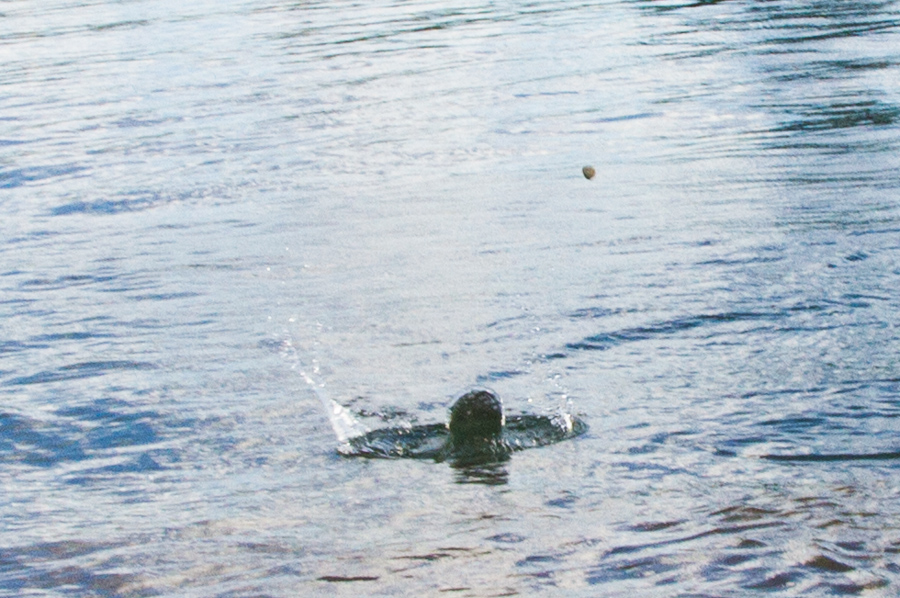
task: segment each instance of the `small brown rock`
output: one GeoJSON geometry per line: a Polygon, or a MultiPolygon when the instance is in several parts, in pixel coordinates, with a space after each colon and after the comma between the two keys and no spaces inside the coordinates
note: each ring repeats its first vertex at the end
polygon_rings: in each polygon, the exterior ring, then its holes
{"type": "Polygon", "coordinates": [[[590,180],[591,179],[595,176],[596,172],[594,168],[590,166],[584,166],[582,169],[583,175],[584,175],[586,179],[590,180]]]}

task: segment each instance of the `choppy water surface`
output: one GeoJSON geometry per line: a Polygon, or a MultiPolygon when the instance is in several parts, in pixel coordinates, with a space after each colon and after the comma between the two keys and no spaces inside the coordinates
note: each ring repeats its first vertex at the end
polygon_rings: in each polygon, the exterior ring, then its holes
{"type": "Polygon", "coordinates": [[[900,335],[900,29],[900,4],[889,1],[731,1],[330,2],[10,0],[0,9],[0,594],[77,596],[520,595],[614,596],[895,595],[900,591],[900,335]],[[487,474],[442,463],[341,458],[325,406],[334,400],[365,428],[444,422],[450,400],[476,384],[499,392],[511,412],[542,414],[567,407],[591,426],[586,436],[520,453],[487,474]],[[580,176],[585,163],[598,169],[592,182],[580,176]]]}

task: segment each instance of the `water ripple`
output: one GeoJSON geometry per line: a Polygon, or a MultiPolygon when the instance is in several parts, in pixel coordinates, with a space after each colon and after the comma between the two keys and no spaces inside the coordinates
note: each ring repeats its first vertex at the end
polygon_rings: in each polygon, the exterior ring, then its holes
{"type": "Polygon", "coordinates": [[[54,165],[52,166],[37,166],[12,170],[0,171],[0,188],[10,189],[22,186],[30,183],[42,181],[49,179],[81,173],[88,168],[76,165],[54,165]]]}
{"type": "Polygon", "coordinates": [[[71,380],[100,376],[113,371],[145,370],[156,369],[156,365],[151,363],[125,360],[82,362],[59,367],[54,370],[43,371],[32,375],[13,378],[3,382],[3,386],[16,386],[38,384],[71,380]]]}
{"type": "Polygon", "coordinates": [[[900,417],[898,192],[900,11],[892,1],[545,0],[488,4],[475,0],[130,2],[51,0],[3,3],[0,73],[0,320],[0,486],[0,590],[11,594],[253,596],[340,594],[391,595],[581,595],[693,596],[898,594],[900,545],[897,423],[900,417]],[[581,440],[529,452],[506,467],[424,468],[415,463],[339,461],[322,397],[333,397],[363,416],[395,423],[438,418],[450,397],[479,382],[494,384],[513,409],[569,404],[592,425],[581,440]],[[294,338],[295,354],[260,338],[294,338]]]}
{"type": "MultiPolygon", "coordinates": [[[[704,314],[675,319],[648,326],[633,327],[611,332],[592,335],[580,341],[566,344],[568,348],[576,350],[606,350],[626,343],[676,335],[683,332],[699,328],[714,327],[727,324],[744,322],[775,321],[783,319],[798,311],[821,311],[821,307],[817,305],[807,305],[776,312],[726,312],[714,314],[704,314]]],[[[709,331],[703,338],[711,338],[717,334],[709,331]]],[[[576,312],[575,317],[583,317],[584,311],[576,312]]]]}

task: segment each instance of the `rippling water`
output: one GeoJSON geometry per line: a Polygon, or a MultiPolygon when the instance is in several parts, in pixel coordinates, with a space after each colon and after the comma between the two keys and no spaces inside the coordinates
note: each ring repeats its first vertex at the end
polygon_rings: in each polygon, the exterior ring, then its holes
{"type": "Polygon", "coordinates": [[[0,5],[0,556],[1,595],[150,596],[560,595],[595,596],[897,595],[900,584],[900,443],[895,426],[900,412],[900,4],[892,1],[730,1],[326,2],[8,0],[0,5]],[[590,423],[587,436],[519,454],[487,474],[436,463],[342,459],[324,405],[335,400],[366,428],[444,421],[450,400],[474,385],[492,387],[512,412],[548,413],[566,406],[590,423]],[[592,182],[580,175],[586,163],[598,169],[592,182]]]}

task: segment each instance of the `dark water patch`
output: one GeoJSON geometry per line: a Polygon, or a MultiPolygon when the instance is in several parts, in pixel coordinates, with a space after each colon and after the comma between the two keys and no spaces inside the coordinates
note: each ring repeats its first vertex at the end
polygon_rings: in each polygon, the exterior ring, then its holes
{"type": "Polygon", "coordinates": [[[587,584],[594,585],[619,582],[634,579],[640,579],[657,577],[662,574],[667,574],[675,572],[681,568],[680,564],[669,559],[654,556],[637,559],[628,559],[610,563],[587,572],[586,578],[587,584]]]}
{"type": "Polygon", "coordinates": [[[488,537],[487,540],[504,544],[514,544],[524,542],[527,538],[519,534],[508,532],[488,537]]]}
{"type": "Polygon", "coordinates": [[[784,572],[768,577],[761,581],[743,586],[747,589],[773,591],[778,590],[783,590],[793,586],[803,576],[798,572],[784,572]]]}
{"type": "MultiPolygon", "coordinates": [[[[85,340],[97,338],[111,338],[115,336],[107,333],[83,332],[69,332],[65,333],[59,333],[34,336],[29,340],[36,342],[51,342],[75,340],[85,340]]],[[[0,352],[2,352],[2,348],[0,348],[0,352]]],[[[48,345],[42,345],[45,347],[48,345]]]]}
{"type": "MultiPolygon", "coordinates": [[[[60,237],[62,233],[57,231],[41,230],[35,230],[23,235],[10,237],[4,241],[4,246],[28,244],[30,243],[52,241],[56,238],[60,237]]],[[[3,272],[2,276],[13,276],[26,274],[30,271],[17,268],[3,272]]]]}
{"type": "Polygon", "coordinates": [[[397,347],[413,347],[417,346],[438,345],[442,344],[442,341],[438,340],[424,340],[426,341],[405,342],[395,343],[390,346],[397,347]]]}
{"type": "Polygon", "coordinates": [[[613,464],[617,467],[621,468],[637,479],[647,479],[656,480],[671,476],[691,473],[683,468],[665,465],[660,463],[629,461],[621,461],[613,464]]]}
{"type": "Polygon", "coordinates": [[[127,20],[125,21],[121,21],[89,26],[89,29],[93,31],[106,31],[116,29],[133,29],[151,24],[150,21],[144,20],[127,20]]]}
{"type": "MultiPolygon", "coordinates": [[[[751,553],[742,553],[740,554],[733,554],[727,555],[717,560],[714,564],[714,566],[727,567],[734,567],[758,559],[759,555],[751,553]]],[[[712,577],[708,572],[706,577],[712,577]]]]}
{"type": "Polygon", "coordinates": [[[811,61],[805,64],[803,69],[799,69],[793,72],[782,73],[773,77],[774,81],[785,83],[811,79],[826,80],[842,78],[868,71],[884,70],[894,67],[895,63],[885,60],[878,60],[859,59],[855,60],[837,60],[811,61]]]}
{"type": "Polygon", "coordinates": [[[88,447],[92,449],[105,449],[153,443],[160,439],[152,424],[142,420],[147,418],[144,414],[136,414],[127,416],[120,416],[112,420],[104,421],[101,427],[90,431],[86,436],[85,441],[88,447]]]}
{"type": "Polygon", "coordinates": [[[452,462],[451,465],[454,471],[454,482],[458,484],[476,484],[490,486],[502,486],[507,484],[509,479],[509,473],[505,462],[469,462],[464,459],[452,462]]]}
{"type": "Polygon", "coordinates": [[[648,0],[636,0],[635,3],[639,8],[656,13],[663,13],[685,9],[692,9],[713,6],[730,0],[672,0],[668,1],[648,0]]]}
{"type": "Polygon", "coordinates": [[[829,572],[842,573],[855,570],[855,567],[851,566],[827,556],[821,554],[804,563],[805,566],[811,568],[829,572]]]}
{"type": "Polygon", "coordinates": [[[502,327],[509,324],[514,324],[519,322],[528,318],[528,314],[524,314],[511,317],[503,318],[495,320],[489,323],[485,327],[487,328],[502,327]]]}
{"type": "Polygon", "coordinates": [[[436,552],[420,555],[414,555],[395,557],[398,560],[413,560],[418,561],[431,562],[447,558],[452,558],[456,556],[447,552],[436,552]]]}
{"type": "MultiPolygon", "coordinates": [[[[741,535],[748,531],[752,531],[784,526],[783,522],[776,520],[745,523],[737,525],[716,526],[706,530],[681,536],[671,537],[666,535],[665,539],[653,542],[617,546],[607,551],[607,556],[613,556],[623,554],[630,554],[652,550],[667,546],[684,544],[715,536],[741,535]]],[[[727,523],[732,523],[728,520],[722,520],[727,523]]]]}
{"type": "Polygon", "coordinates": [[[786,316],[789,312],[726,312],[715,314],[705,314],[680,318],[647,326],[628,328],[617,331],[589,336],[578,342],[569,343],[565,346],[570,349],[581,350],[606,350],[627,343],[677,335],[675,334],[704,327],[741,322],[754,321],[772,321],[786,316]]]}
{"type": "Polygon", "coordinates": [[[649,118],[662,117],[665,113],[657,112],[642,112],[638,113],[599,118],[588,121],[588,122],[605,123],[610,123],[626,121],[639,120],[649,118]]]}
{"type": "Polygon", "coordinates": [[[771,454],[761,455],[760,458],[772,461],[804,463],[810,463],[866,461],[891,461],[900,459],[900,451],[888,451],[886,452],[860,453],[807,454],[771,454]]]}
{"type": "MultiPolygon", "coordinates": [[[[218,185],[209,185],[181,191],[169,192],[156,189],[137,189],[112,193],[113,198],[108,199],[84,200],[72,201],[55,207],[50,210],[50,215],[56,216],[79,215],[95,215],[99,216],[138,212],[174,203],[196,201],[213,197],[220,199],[233,194],[235,188],[218,185]]],[[[230,223],[240,227],[251,227],[257,224],[234,220],[227,220],[218,224],[226,224],[230,223]]],[[[160,228],[171,228],[167,225],[161,225],[160,228]]]]}
{"type": "Polygon", "coordinates": [[[107,543],[91,543],[82,541],[72,540],[68,541],[49,542],[14,548],[4,548],[3,553],[3,558],[9,560],[18,560],[23,556],[32,562],[36,562],[71,559],[88,555],[98,551],[115,547],[115,544],[107,543]]]}
{"type": "Polygon", "coordinates": [[[21,591],[36,589],[45,590],[57,589],[66,591],[79,590],[89,595],[106,596],[117,596],[128,586],[136,582],[136,577],[130,574],[108,573],[98,573],[82,567],[74,566],[69,566],[60,568],[34,572],[24,579],[19,578],[20,584],[13,582],[12,586],[21,591]]]}
{"type": "Polygon", "coordinates": [[[35,338],[34,342],[8,341],[0,341],[0,355],[7,353],[14,353],[36,349],[47,348],[49,345],[39,342],[39,339],[35,338]]]}
{"type": "Polygon", "coordinates": [[[130,300],[139,301],[163,301],[186,298],[191,298],[201,296],[201,293],[185,291],[184,292],[158,293],[137,295],[129,297],[130,300]]]}
{"type": "Polygon", "coordinates": [[[851,37],[860,37],[869,34],[889,31],[897,27],[896,21],[864,21],[862,22],[838,23],[831,25],[821,26],[815,29],[808,27],[808,31],[816,32],[804,33],[800,32],[799,28],[785,28],[785,31],[791,31],[790,34],[780,36],[770,41],[779,44],[805,44],[809,42],[825,41],[851,37]]]}
{"type": "Polygon", "coordinates": [[[147,596],[156,594],[156,592],[139,588],[137,577],[132,574],[110,573],[115,567],[115,563],[99,561],[93,568],[82,563],[88,557],[94,561],[101,559],[104,552],[116,550],[121,544],[105,543],[94,543],[76,540],[68,540],[24,546],[4,547],[0,552],[0,571],[3,575],[2,587],[21,595],[27,595],[35,592],[52,590],[72,595],[113,597],[123,595],[147,596]]]}
{"type": "Polygon", "coordinates": [[[791,43],[875,32],[896,27],[898,23],[898,17],[893,2],[882,1],[846,2],[824,0],[803,5],[787,5],[783,3],[766,3],[749,5],[744,9],[749,18],[741,19],[754,24],[767,25],[767,32],[787,32],[789,36],[776,38],[779,43],[791,43]],[[794,34],[805,30],[813,32],[807,35],[794,34]]]}
{"type": "Polygon", "coordinates": [[[660,537],[658,541],[617,546],[607,551],[596,566],[588,570],[587,575],[593,584],[620,583],[624,580],[646,578],[653,586],[675,582],[687,575],[696,582],[697,564],[703,581],[725,582],[731,586],[757,591],[780,593],[806,587],[800,584],[819,582],[813,587],[832,593],[858,592],[861,587],[882,587],[884,578],[866,573],[864,581],[851,577],[861,570],[859,563],[871,561],[873,550],[865,544],[854,551],[835,543],[830,548],[816,543],[810,556],[799,562],[794,561],[779,540],[785,534],[791,535],[798,522],[818,523],[827,520],[831,513],[840,515],[831,526],[846,527],[857,514],[846,513],[845,501],[856,491],[851,488],[836,488],[835,493],[846,495],[833,500],[820,496],[803,496],[785,501],[778,507],[737,504],[711,513],[708,518],[709,529],[676,537],[671,537],[681,524],[690,524],[687,520],[668,525],[630,526],[640,533],[660,537]],[[697,561],[696,553],[687,547],[688,543],[704,546],[720,545],[709,553],[708,562],[697,561]],[[682,555],[689,555],[691,566],[687,568],[682,555]],[[732,537],[739,540],[729,546],[722,545],[732,537]],[[766,542],[750,535],[764,535],[766,542]],[[778,567],[779,560],[787,565],[778,567]]]}
{"type": "MultiPolygon", "coordinates": [[[[447,35],[459,31],[456,35],[478,35],[482,30],[501,24],[510,27],[527,27],[531,24],[545,26],[547,20],[566,13],[571,7],[542,3],[531,4],[506,8],[494,5],[482,7],[447,7],[437,10],[425,5],[409,5],[402,14],[395,13],[374,21],[365,14],[355,16],[352,28],[342,25],[327,24],[314,28],[306,26],[270,34],[271,39],[288,43],[288,53],[295,54],[304,48],[325,50],[321,57],[330,60],[359,53],[391,54],[407,52],[412,46],[420,51],[447,48],[453,46],[447,35]]],[[[573,95],[570,90],[546,93],[573,95]]]]}
{"type": "Polygon", "coordinates": [[[736,548],[742,549],[753,548],[763,548],[767,546],[765,543],[757,540],[747,539],[742,539],[736,548]]]}
{"type": "Polygon", "coordinates": [[[621,310],[617,309],[600,307],[589,307],[575,310],[567,314],[570,319],[595,319],[613,316],[621,314],[621,310]]]}
{"type": "Polygon", "coordinates": [[[97,274],[71,274],[59,276],[55,278],[33,278],[22,281],[18,286],[19,290],[26,292],[35,292],[54,291],[62,289],[71,288],[94,284],[104,284],[117,279],[118,275],[99,273],[97,274]]]}
{"type": "Polygon", "coordinates": [[[51,215],[58,216],[77,214],[100,215],[112,215],[125,212],[134,212],[149,209],[160,203],[159,196],[148,196],[128,199],[116,200],[74,201],[51,209],[51,215]]]}
{"type": "Polygon", "coordinates": [[[786,388],[766,390],[760,390],[748,391],[740,395],[740,398],[745,399],[760,397],[781,397],[799,395],[821,393],[827,390],[825,387],[820,387],[816,386],[808,388],[786,388]]]}
{"type": "Polygon", "coordinates": [[[104,375],[110,372],[123,370],[128,371],[156,369],[156,365],[151,363],[121,360],[116,361],[83,362],[60,367],[55,370],[50,370],[31,375],[14,378],[4,382],[2,386],[30,385],[72,380],[104,375]]]}
{"type": "Polygon", "coordinates": [[[809,429],[823,425],[827,420],[823,417],[806,417],[799,416],[795,417],[790,417],[761,421],[757,425],[763,426],[771,426],[780,428],[789,433],[803,432],[809,429]]]}
{"type": "Polygon", "coordinates": [[[552,568],[547,568],[558,565],[562,560],[560,557],[552,555],[529,555],[515,563],[516,567],[523,571],[519,574],[539,582],[541,586],[557,586],[556,582],[553,580],[556,575],[556,571],[552,568]]]}
{"type": "Polygon", "coordinates": [[[353,576],[331,575],[317,577],[318,580],[327,582],[336,583],[356,582],[367,581],[376,581],[381,578],[378,576],[353,576]]]}
{"type": "Polygon", "coordinates": [[[842,296],[843,303],[851,307],[863,306],[864,307],[871,307],[873,302],[887,302],[892,301],[890,297],[882,295],[877,295],[869,293],[848,293],[842,296]]]}
{"type": "Polygon", "coordinates": [[[138,319],[116,322],[111,325],[133,329],[158,330],[168,328],[171,324],[155,318],[142,318],[138,319]]]}
{"type": "MultiPolygon", "coordinates": [[[[807,171],[800,174],[784,174],[782,180],[793,185],[824,188],[829,187],[855,186],[883,187],[887,189],[897,188],[897,181],[892,179],[893,169],[879,168],[875,169],[863,168],[854,168],[843,172],[827,171],[807,171]]],[[[896,221],[892,218],[873,218],[871,214],[830,213],[823,217],[814,212],[809,216],[796,218],[796,223],[807,226],[846,231],[846,234],[875,232],[883,230],[883,226],[892,228],[896,221]]],[[[862,151],[885,151],[890,148],[882,144],[877,145],[843,144],[824,138],[822,143],[797,142],[776,143],[771,145],[771,149],[797,150],[814,149],[824,154],[855,153],[862,151]]],[[[807,207],[797,207],[799,213],[810,209],[807,207]]]]}
{"type": "Polygon", "coordinates": [[[856,552],[862,553],[867,551],[867,547],[864,542],[856,541],[842,541],[835,544],[842,549],[847,551],[856,552]]]}
{"type": "Polygon", "coordinates": [[[0,171],[0,188],[16,188],[33,182],[37,182],[52,178],[76,174],[87,169],[84,167],[73,165],[60,165],[58,166],[30,167],[4,171],[0,171]]]}
{"type": "Polygon", "coordinates": [[[545,504],[552,507],[567,509],[571,508],[578,502],[578,496],[574,493],[570,491],[565,491],[557,498],[548,500],[545,504]]]}
{"type": "Polygon", "coordinates": [[[654,522],[648,522],[631,525],[629,528],[634,531],[643,532],[654,532],[678,526],[686,522],[683,520],[674,520],[676,521],[654,522]]]}
{"type": "Polygon", "coordinates": [[[876,590],[890,585],[889,581],[883,578],[879,578],[866,583],[845,583],[819,584],[831,590],[832,593],[839,595],[859,595],[870,590],[876,590]]]}
{"type": "Polygon", "coordinates": [[[98,470],[107,473],[138,473],[140,474],[159,471],[165,469],[156,458],[147,453],[143,453],[138,457],[126,463],[105,468],[98,470]]]}
{"type": "Polygon", "coordinates": [[[404,563],[409,563],[409,565],[399,567],[393,571],[397,573],[416,569],[425,563],[432,563],[449,560],[481,554],[489,554],[489,551],[468,548],[454,547],[439,547],[433,552],[418,554],[404,555],[392,557],[392,560],[404,563]]]}
{"type": "Polygon", "coordinates": [[[847,236],[855,237],[871,235],[895,235],[900,233],[900,228],[892,227],[880,227],[878,228],[874,228],[863,230],[849,231],[847,236]]]}
{"type": "Polygon", "coordinates": [[[142,453],[136,457],[114,464],[100,467],[89,467],[68,472],[63,479],[65,484],[72,486],[108,485],[111,478],[115,480],[116,493],[133,495],[132,503],[144,502],[150,499],[142,489],[136,490],[129,486],[123,485],[121,475],[137,475],[141,476],[166,470],[169,464],[179,460],[173,451],[152,451],[147,453],[142,453]]]}
{"type": "Polygon", "coordinates": [[[516,562],[516,566],[523,567],[537,564],[552,563],[560,562],[562,560],[560,557],[551,555],[531,555],[516,562]]]}
{"type": "Polygon", "coordinates": [[[0,462],[12,462],[41,467],[49,467],[65,461],[80,461],[88,457],[77,437],[77,430],[69,426],[60,427],[15,413],[0,413],[0,462]]]}
{"type": "MultiPolygon", "coordinates": [[[[57,410],[52,418],[39,420],[14,412],[0,413],[0,462],[14,462],[33,466],[48,467],[63,462],[84,461],[90,458],[117,454],[121,449],[155,444],[162,440],[160,429],[165,424],[162,415],[152,411],[135,411],[125,402],[103,398],[82,406],[68,407],[57,410]]],[[[151,471],[161,467],[160,462],[168,463],[178,461],[178,455],[155,448],[151,453],[143,453],[130,461],[103,468],[106,473],[151,471]]],[[[181,423],[173,422],[169,427],[185,427],[181,423]]]]}
{"type": "Polygon", "coordinates": [[[293,349],[289,342],[278,338],[267,338],[260,340],[257,344],[258,347],[268,352],[279,354],[286,353],[290,353],[293,349]]]}
{"type": "MultiPolygon", "coordinates": [[[[385,422],[401,421],[410,424],[415,423],[418,419],[415,414],[403,408],[391,406],[387,406],[376,410],[372,410],[364,408],[357,409],[354,413],[361,418],[376,418],[385,422]]],[[[358,396],[357,400],[362,398],[358,396]]]]}
{"type": "Polygon", "coordinates": [[[757,264],[767,264],[781,262],[784,258],[782,257],[749,256],[744,258],[719,258],[697,262],[697,266],[743,266],[757,264]]]}
{"type": "Polygon", "coordinates": [[[805,106],[794,109],[788,108],[789,113],[799,112],[798,116],[774,129],[773,132],[819,131],[833,129],[844,129],[858,127],[887,126],[894,125],[900,116],[900,107],[877,100],[864,100],[855,102],[838,102],[828,105],[821,105],[805,106]]]}
{"type": "Polygon", "coordinates": [[[669,438],[670,434],[657,434],[637,446],[632,446],[627,449],[627,453],[630,455],[645,455],[657,452],[664,448],[663,446],[669,438]]]}
{"type": "Polygon", "coordinates": [[[770,435],[766,434],[757,435],[735,436],[724,441],[720,447],[717,447],[717,452],[725,456],[735,456],[741,452],[745,447],[768,442],[770,439],[770,435]]]}
{"type": "Polygon", "coordinates": [[[479,374],[476,378],[476,383],[480,385],[482,384],[513,378],[525,374],[525,372],[517,370],[505,370],[501,371],[495,371],[484,374],[479,374]]]}
{"type": "Polygon", "coordinates": [[[739,505],[726,508],[712,513],[712,516],[720,519],[725,522],[746,521],[755,521],[776,516],[780,512],[775,510],[744,505],[739,505]]]}
{"type": "MultiPolygon", "coordinates": [[[[781,28],[787,33],[768,40],[780,46],[784,44],[806,44],[810,42],[816,42],[840,39],[850,37],[861,37],[869,34],[889,31],[897,27],[897,20],[862,20],[858,21],[840,22],[821,24],[817,27],[809,26],[805,28],[792,25],[781,28]]],[[[824,15],[839,18],[846,15],[841,15],[839,11],[829,11],[830,14],[822,13],[804,15],[810,18],[820,18],[824,15]]]]}
{"type": "Polygon", "coordinates": [[[113,122],[116,127],[128,129],[155,126],[169,121],[171,119],[143,119],[132,117],[126,117],[113,122]]]}

